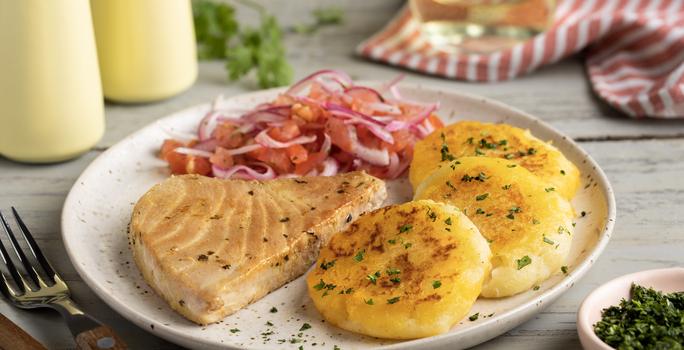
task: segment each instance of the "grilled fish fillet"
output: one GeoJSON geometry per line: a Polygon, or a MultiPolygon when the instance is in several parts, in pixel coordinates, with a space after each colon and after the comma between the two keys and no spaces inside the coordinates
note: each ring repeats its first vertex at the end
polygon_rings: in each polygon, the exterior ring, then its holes
{"type": "Polygon", "coordinates": [[[333,234],[344,229],[362,213],[378,208],[387,197],[384,182],[363,172],[353,172],[330,177],[312,177],[264,181],[224,180],[192,175],[172,177],[153,187],[135,205],[130,225],[129,238],[135,260],[146,281],[178,312],[192,321],[201,324],[216,322],[303,274],[317,258],[321,245],[325,245],[333,234]]]}

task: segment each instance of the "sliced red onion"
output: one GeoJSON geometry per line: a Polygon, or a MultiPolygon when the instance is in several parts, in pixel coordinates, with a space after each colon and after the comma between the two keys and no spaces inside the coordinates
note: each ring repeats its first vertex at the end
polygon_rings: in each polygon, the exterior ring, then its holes
{"type": "Polygon", "coordinates": [[[381,126],[369,122],[365,120],[356,118],[352,118],[344,121],[345,124],[362,124],[366,126],[371,133],[372,133],[377,137],[386,142],[390,144],[394,144],[394,139],[391,133],[389,132],[381,126]]]}
{"type": "Polygon", "coordinates": [[[187,155],[196,156],[207,158],[209,158],[214,154],[211,152],[196,149],[184,147],[178,147],[173,150],[178,153],[187,155]]]}
{"type": "Polygon", "coordinates": [[[252,180],[267,180],[274,179],[276,176],[274,170],[269,166],[263,163],[253,163],[252,167],[243,165],[237,165],[227,169],[221,168],[215,165],[212,165],[212,172],[215,177],[225,179],[232,178],[252,180]],[[264,169],[263,173],[252,168],[255,167],[260,167],[264,169]]]}
{"type": "Polygon", "coordinates": [[[239,127],[239,128],[235,130],[236,133],[240,133],[245,134],[250,132],[256,129],[258,125],[254,124],[246,124],[239,127]]]}
{"type": "Polygon", "coordinates": [[[358,112],[346,107],[337,104],[331,103],[326,103],[325,108],[330,112],[335,114],[339,116],[345,116],[351,118],[358,118],[363,119],[381,126],[383,124],[381,123],[370,116],[363,113],[358,112]]]}
{"type": "Polygon", "coordinates": [[[369,87],[361,86],[353,86],[349,88],[348,88],[343,92],[346,92],[344,93],[353,97],[358,92],[368,92],[376,96],[378,100],[379,103],[383,103],[385,100],[381,93],[376,90],[369,87]]]}
{"type": "Polygon", "coordinates": [[[296,144],[304,144],[308,143],[313,142],[317,139],[316,135],[306,136],[300,136],[287,142],[281,142],[274,139],[268,134],[268,129],[265,129],[255,136],[255,141],[265,147],[272,148],[286,148],[296,144]]]}
{"type": "Polygon", "coordinates": [[[325,153],[326,155],[329,154],[332,144],[330,136],[326,133],[324,133],[324,141],[319,152],[325,153]]]}
{"type": "Polygon", "coordinates": [[[367,107],[374,110],[375,111],[390,114],[398,115],[402,113],[401,109],[397,106],[390,104],[377,102],[379,103],[368,103],[367,107]]]}
{"type": "Polygon", "coordinates": [[[211,138],[204,141],[202,141],[196,144],[192,147],[194,149],[212,152],[215,150],[218,144],[218,140],[214,139],[215,138],[211,138]]]}
{"type": "Polygon", "coordinates": [[[198,129],[198,137],[200,141],[203,141],[209,139],[217,125],[218,119],[217,121],[218,114],[212,110],[211,110],[203,117],[199,124],[198,129]]]}
{"type": "Polygon", "coordinates": [[[389,152],[385,149],[376,149],[367,147],[362,144],[358,139],[357,133],[355,128],[351,126],[347,126],[351,142],[352,153],[363,160],[371,164],[382,166],[387,166],[389,163],[389,152]]]}
{"type": "Polygon", "coordinates": [[[290,95],[294,95],[309,86],[311,82],[316,81],[322,81],[322,79],[327,78],[338,83],[344,88],[353,84],[351,77],[345,73],[341,71],[331,70],[321,70],[310,75],[301,80],[290,87],[284,94],[290,95]]]}
{"type": "Polygon", "coordinates": [[[388,179],[395,179],[399,177],[408,167],[410,162],[406,160],[401,160],[395,152],[390,155],[390,163],[386,172],[385,175],[388,179]]]}
{"type": "Polygon", "coordinates": [[[427,131],[425,127],[421,125],[417,125],[415,128],[417,131],[418,137],[422,139],[423,138],[424,138],[431,133],[427,131]]]}
{"type": "Polygon", "coordinates": [[[279,122],[283,122],[288,120],[288,117],[281,114],[277,112],[264,110],[265,111],[257,111],[249,113],[243,116],[240,121],[244,123],[255,123],[264,122],[268,123],[279,122]]]}
{"type": "Polygon", "coordinates": [[[384,128],[389,131],[392,132],[406,128],[415,125],[419,124],[426,120],[439,106],[437,103],[426,106],[417,116],[405,121],[401,121],[397,120],[391,122],[384,128]]]}
{"type": "Polygon", "coordinates": [[[227,153],[231,155],[231,156],[238,155],[250,152],[258,149],[263,148],[263,146],[259,144],[250,144],[234,149],[229,149],[228,148],[227,153]]]}
{"type": "Polygon", "coordinates": [[[323,162],[323,168],[319,175],[322,176],[333,176],[337,174],[338,172],[339,167],[339,163],[334,158],[330,157],[327,157],[323,162]]]}

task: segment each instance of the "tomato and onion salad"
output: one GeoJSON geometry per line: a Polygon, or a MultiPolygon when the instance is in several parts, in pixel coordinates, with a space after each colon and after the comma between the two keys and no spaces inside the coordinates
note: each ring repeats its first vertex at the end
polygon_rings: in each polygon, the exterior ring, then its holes
{"type": "Polygon", "coordinates": [[[351,78],[343,71],[323,70],[312,74],[295,84],[271,102],[262,104],[243,114],[220,109],[216,101],[200,122],[196,135],[191,140],[165,139],[159,156],[168,163],[173,175],[190,173],[223,178],[257,179],[262,180],[283,177],[314,176],[329,176],[353,170],[364,170],[370,174],[385,179],[396,179],[409,167],[415,142],[444,125],[434,113],[438,108],[438,103],[428,104],[408,100],[402,97],[397,87],[400,77],[379,90],[354,84],[351,78]]]}

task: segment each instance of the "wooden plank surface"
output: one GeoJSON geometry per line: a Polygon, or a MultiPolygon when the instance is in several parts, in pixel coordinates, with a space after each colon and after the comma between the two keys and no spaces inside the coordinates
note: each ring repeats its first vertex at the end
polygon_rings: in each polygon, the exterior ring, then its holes
{"type": "MultiPolygon", "coordinates": [[[[532,320],[500,337],[481,345],[481,349],[580,349],[575,328],[575,313],[580,302],[591,290],[607,280],[626,273],[653,268],[684,265],[684,215],[684,121],[636,121],[621,116],[594,98],[588,85],[580,58],[576,57],[513,81],[494,84],[471,84],[407,73],[407,81],[491,97],[536,115],[579,141],[606,171],[615,189],[618,207],[618,218],[614,235],[604,254],[583,280],[532,320]]],[[[222,64],[217,62],[201,63],[199,80],[191,90],[167,101],[141,105],[107,105],[107,133],[96,148],[76,160],[59,164],[41,166],[16,164],[0,158],[0,209],[7,210],[11,204],[19,208],[46,254],[72,287],[75,299],[87,310],[115,329],[135,349],[173,349],[177,347],[126,321],[92,293],[71,266],[61,241],[59,228],[61,209],[66,193],[83,169],[104,150],[130,133],[168,113],[209,100],[220,92],[228,96],[254,89],[254,81],[227,84],[222,64]]],[[[287,38],[290,58],[298,78],[317,68],[339,68],[347,71],[356,78],[388,80],[397,75],[399,70],[354,58],[352,51],[355,45],[383,25],[403,2],[388,1],[352,1],[344,5],[347,13],[345,25],[325,29],[310,37],[289,34],[287,38]]],[[[75,348],[71,336],[57,314],[50,311],[25,311],[14,308],[2,300],[0,304],[1,312],[51,349],[75,348]]],[[[286,25],[297,24],[313,7],[339,2],[306,0],[296,1],[272,1],[274,10],[286,25]]]]}

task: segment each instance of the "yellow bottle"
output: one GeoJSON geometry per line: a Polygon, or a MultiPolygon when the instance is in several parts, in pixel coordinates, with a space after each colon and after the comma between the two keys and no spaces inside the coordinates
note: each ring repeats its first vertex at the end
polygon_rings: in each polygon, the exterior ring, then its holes
{"type": "Polygon", "coordinates": [[[193,84],[197,76],[196,48],[190,0],[91,0],[92,11],[104,94],[107,99],[123,102],[148,102],[170,97],[186,89],[193,84]]]}
{"type": "Polygon", "coordinates": [[[11,159],[27,162],[53,162],[65,160],[81,154],[98,142],[104,131],[104,119],[103,100],[92,25],[88,0],[0,0],[0,154],[11,159]]]}

